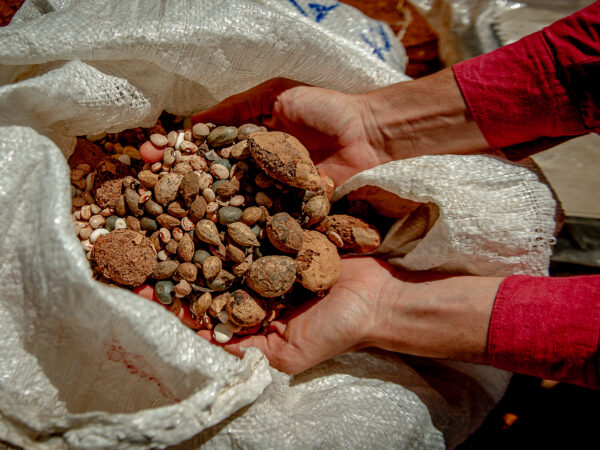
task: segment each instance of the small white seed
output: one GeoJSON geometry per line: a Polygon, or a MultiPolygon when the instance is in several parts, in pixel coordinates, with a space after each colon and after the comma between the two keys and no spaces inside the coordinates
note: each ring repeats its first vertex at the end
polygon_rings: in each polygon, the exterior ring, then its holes
{"type": "Polygon", "coordinates": [[[85,220],[89,220],[92,214],[90,205],[83,205],[81,209],[81,218],[85,220]]]}
{"type": "Polygon", "coordinates": [[[193,137],[197,139],[202,139],[206,137],[210,132],[209,128],[203,123],[198,123],[193,126],[192,131],[193,137]]]}
{"type": "Polygon", "coordinates": [[[170,231],[166,228],[165,229],[164,227],[159,230],[159,237],[164,244],[165,244],[169,243],[171,239],[171,235],[170,231]]]}
{"type": "Polygon", "coordinates": [[[185,140],[180,144],[179,149],[183,152],[192,153],[196,153],[198,150],[198,146],[192,142],[185,140]]]}
{"type": "Polygon", "coordinates": [[[174,147],[176,143],[178,136],[179,135],[177,131],[170,131],[167,136],[168,141],[168,145],[171,147],[174,147]]]}
{"type": "Polygon", "coordinates": [[[152,192],[150,191],[146,191],[140,194],[139,203],[142,204],[146,203],[146,202],[152,198],[152,192]]]}
{"type": "Polygon", "coordinates": [[[119,218],[115,220],[114,226],[114,230],[122,229],[126,229],[127,227],[125,219],[121,218],[119,218]]]}
{"type": "Polygon", "coordinates": [[[182,154],[179,150],[175,150],[173,153],[173,157],[175,158],[175,163],[177,163],[181,161],[182,154]]]}
{"type": "Polygon", "coordinates": [[[219,312],[217,316],[221,323],[225,324],[229,322],[229,317],[226,311],[224,310],[223,310],[219,312]]]}
{"type": "Polygon", "coordinates": [[[78,210],[73,213],[73,215],[74,219],[79,220],[81,220],[81,212],[82,211],[78,210]]]}
{"type": "Polygon", "coordinates": [[[103,228],[98,228],[92,232],[89,238],[89,242],[93,244],[97,241],[100,236],[110,233],[107,229],[103,228]]]}
{"type": "Polygon", "coordinates": [[[88,240],[83,240],[85,241],[81,241],[81,243],[82,247],[85,252],[91,252],[91,251],[93,248],[93,244],[88,240]]]}
{"type": "Polygon", "coordinates": [[[209,203],[214,201],[216,197],[216,196],[215,192],[210,188],[204,188],[202,192],[202,194],[206,201],[209,202],[209,203]]]}
{"type": "Polygon", "coordinates": [[[104,209],[99,213],[104,217],[108,217],[114,214],[114,209],[109,207],[104,209]]]}
{"type": "Polygon", "coordinates": [[[231,206],[235,206],[235,207],[243,205],[245,200],[243,195],[235,195],[230,199],[229,204],[231,206]]]}
{"type": "Polygon", "coordinates": [[[181,219],[181,228],[185,231],[190,231],[195,229],[195,224],[189,219],[190,218],[186,216],[181,219]]]}
{"type": "Polygon", "coordinates": [[[174,152],[173,148],[169,147],[168,147],[164,150],[163,155],[163,160],[164,164],[171,165],[175,162],[175,158],[173,154],[174,152]]]}
{"type": "Polygon", "coordinates": [[[151,135],[150,136],[150,140],[154,146],[158,147],[159,148],[165,147],[168,143],[168,139],[166,136],[156,133],[151,135]]]}
{"type": "Polygon", "coordinates": [[[89,220],[89,225],[95,230],[99,228],[104,225],[105,221],[105,218],[101,215],[93,215],[89,220]]]}
{"type": "Polygon", "coordinates": [[[162,250],[158,252],[157,256],[160,261],[165,261],[168,259],[168,255],[165,250],[162,250]]]}
{"type": "Polygon", "coordinates": [[[175,143],[174,147],[177,151],[179,149],[181,144],[184,140],[185,136],[183,132],[179,132],[175,143]]]}
{"type": "Polygon", "coordinates": [[[79,229],[79,233],[78,233],[80,240],[85,240],[89,239],[90,236],[93,231],[93,228],[88,223],[84,223],[84,225],[79,229]]]}
{"type": "Polygon", "coordinates": [[[216,202],[211,202],[207,204],[206,213],[209,214],[213,214],[217,212],[219,208],[219,204],[216,202]]]}
{"type": "Polygon", "coordinates": [[[210,171],[215,177],[219,179],[224,180],[229,178],[229,169],[223,165],[219,164],[213,164],[210,169],[210,171]]]}
{"type": "Polygon", "coordinates": [[[152,164],[150,170],[154,173],[155,173],[159,172],[162,168],[162,163],[160,162],[156,162],[152,164]]]}
{"type": "Polygon", "coordinates": [[[92,214],[99,214],[101,211],[101,209],[97,204],[93,203],[95,204],[91,204],[90,206],[92,214]]]}
{"type": "Polygon", "coordinates": [[[173,238],[177,241],[179,241],[182,239],[184,234],[183,233],[182,229],[178,227],[176,227],[172,230],[172,234],[173,238]]]}
{"type": "Polygon", "coordinates": [[[339,248],[341,248],[345,245],[341,237],[337,232],[330,230],[326,233],[326,234],[330,241],[339,248]]]}
{"type": "Polygon", "coordinates": [[[200,183],[200,190],[203,191],[211,186],[213,182],[213,178],[211,174],[204,172],[200,172],[202,173],[194,172],[198,174],[200,183]]]}
{"type": "Polygon", "coordinates": [[[213,336],[216,341],[220,343],[226,343],[232,338],[233,334],[232,330],[225,324],[221,323],[218,323],[213,330],[213,336]]]}
{"type": "Polygon", "coordinates": [[[120,154],[117,158],[118,160],[124,164],[129,165],[131,165],[131,159],[129,155],[125,154],[120,154]]]}

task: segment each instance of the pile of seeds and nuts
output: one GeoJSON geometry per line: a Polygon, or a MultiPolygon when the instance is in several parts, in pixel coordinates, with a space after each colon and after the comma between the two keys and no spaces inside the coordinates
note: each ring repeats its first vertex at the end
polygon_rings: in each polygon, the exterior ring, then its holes
{"type": "Polygon", "coordinates": [[[73,218],[76,231],[96,278],[103,282],[131,289],[164,305],[194,329],[211,329],[217,342],[227,342],[232,336],[258,333],[303,294],[322,295],[337,281],[341,272],[340,252],[367,253],[380,245],[380,233],[361,218],[343,214],[330,215],[330,201],[334,186],[330,178],[317,171],[303,145],[295,137],[251,124],[235,127],[200,123],[186,127],[180,119],[164,114],[156,125],[148,129],[137,128],[116,133],[79,138],[76,150],[69,161],[71,168],[73,218]]]}

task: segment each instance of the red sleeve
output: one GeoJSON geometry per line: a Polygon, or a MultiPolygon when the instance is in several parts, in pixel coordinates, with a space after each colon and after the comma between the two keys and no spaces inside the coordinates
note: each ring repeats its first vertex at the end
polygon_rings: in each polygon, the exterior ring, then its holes
{"type": "Polygon", "coordinates": [[[470,111],[491,148],[502,148],[510,159],[521,159],[530,154],[561,142],[567,138],[600,130],[600,37],[600,0],[586,8],[554,24],[515,43],[453,66],[455,77],[470,111]]]}
{"type": "Polygon", "coordinates": [[[515,275],[506,278],[501,285],[495,300],[490,324],[487,347],[488,355],[493,366],[507,370],[600,389],[600,275],[559,278],[515,275]]]}

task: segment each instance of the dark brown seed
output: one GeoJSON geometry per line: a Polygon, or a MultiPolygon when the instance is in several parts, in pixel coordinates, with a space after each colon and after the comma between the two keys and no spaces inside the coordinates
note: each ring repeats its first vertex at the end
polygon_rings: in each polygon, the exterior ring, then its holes
{"type": "Polygon", "coordinates": [[[167,212],[171,215],[178,218],[182,218],[186,216],[188,212],[180,201],[174,201],[168,205],[167,212]]]}
{"type": "Polygon", "coordinates": [[[188,172],[190,173],[185,174],[180,184],[179,191],[184,200],[185,204],[189,206],[196,197],[199,192],[200,188],[200,180],[197,174],[193,172],[188,172]]]}
{"type": "Polygon", "coordinates": [[[159,216],[157,215],[163,214],[164,210],[162,206],[153,200],[151,199],[146,202],[144,206],[147,212],[153,216],[159,216]]]}
{"type": "Polygon", "coordinates": [[[140,222],[140,220],[133,216],[127,216],[125,220],[126,220],[126,222],[127,228],[133,231],[140,231],[141,227],[140,222]]]}
{"type": "Polygon", "coordinates": [[[188,262],[192,260],[195,251],[195,247],[192,238],[186,233],[180,241],[177,248],[177,253],[182,260],[188,262]]]}
{"type": "Polygon", "coordinates": [[[189,262],[185,262],[180,264],[177,270],[177,272],[181,278],[189,282],[194,282],[197,276],[197,270],[196,266],[189,262]]]}
{"type": "Polygon", "coordinates": [[[206,212],[207,205],[206,201],[203,196],[197,195],[193,201],[190,206],[189,215],[192,221],[197,222],[201,220],[204,216],[206,212]]]}

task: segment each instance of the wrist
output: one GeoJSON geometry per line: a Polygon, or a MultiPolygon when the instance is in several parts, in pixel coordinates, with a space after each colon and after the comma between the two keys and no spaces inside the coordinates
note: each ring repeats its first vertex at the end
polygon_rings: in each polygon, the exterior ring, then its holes
{"type": "Polygon", "coordinates": [[[469,112],[451,68],[448,68],[425,78],[399,83],[369,92],[362,96],[365,128],[372,146],[380,150],[387,155],[387,159],[394,160],[429,154],[444,154],[449,153],[462,154],[478,152],[490,148],[469,112]]]}
{"type": "Polygon", "coordinates": [[[406,280],[396,279],[387,285],[378,305],[376,325],[368,334],[370,345],[388,350],[421,356],[451,359],[481,363],[487,362],[486,347],[490,320],[495,297],[502,279],[499,277],[449,276],[427,274],[403,274],[406,280]]]}

